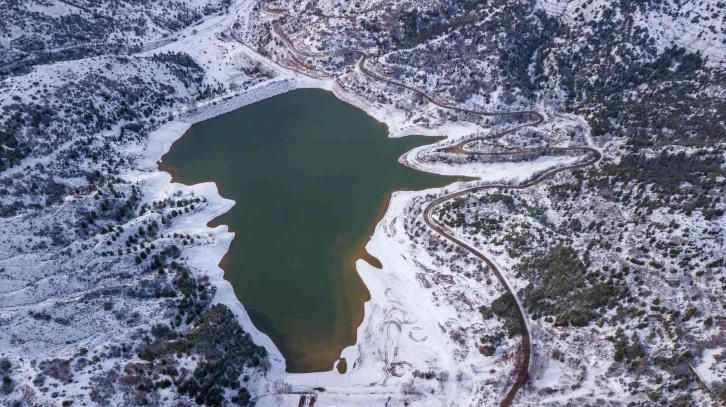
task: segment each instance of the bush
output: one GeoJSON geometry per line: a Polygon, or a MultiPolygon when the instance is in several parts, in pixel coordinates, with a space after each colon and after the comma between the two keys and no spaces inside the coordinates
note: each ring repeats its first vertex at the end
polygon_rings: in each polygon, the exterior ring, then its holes
{"type": "Polygon", "coordinates": [[[505,293],[492,302],[491,307],[492,312],[499,318],[503,320],[504,325],[508,332],[510,338],[523,332],[522,327],[523,321],[522,321],[516,301],[513,296],[508,293],[505,293]]]}
{"type": "Polygon", "coordinates": [[[486,320],[492,317],[493,316],[493,312],[491,308],[487,306],[483,305],[480,308],[479,306],[479,311],[482,316],[482,318],[486,320]]]}

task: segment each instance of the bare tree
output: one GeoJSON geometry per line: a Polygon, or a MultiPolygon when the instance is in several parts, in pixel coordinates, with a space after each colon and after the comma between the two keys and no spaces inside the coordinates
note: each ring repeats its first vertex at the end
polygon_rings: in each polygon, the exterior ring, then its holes
{"type": "Polygon", "coordinates": [[[274,382],[274,389],[275,393],[280,394],[290,394],[292,391],[292,385],[288,383],[281,380],[278,380],[274,382]]]}
{"type": "Polygon", "coordinates": [[[402,393],[406,395],[414,394],[415,392],[414,380],[412,377],[411,379],[403,383],[401,389],[402,393]]]}

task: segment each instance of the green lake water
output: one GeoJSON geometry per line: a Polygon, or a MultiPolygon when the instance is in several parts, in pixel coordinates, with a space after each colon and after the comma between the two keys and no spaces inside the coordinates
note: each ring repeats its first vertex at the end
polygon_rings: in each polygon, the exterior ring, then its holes
{"type": "Polygon", "coordinates": [[[418,190],[450,184],[457,179],[418,172],[398,163],[398,157],[414,147],[433,141],[419,137],[390,139],[384,126],[357,108],[339,100],[331,93],[319,90],[296,90],[242,108],[194,125],[163,158],[160,168],[172,173],[174,181],[188,184],[215,181],[222,196],[237,201],[231,211],[213,221],[213,225],[226,224],[236,235],[221,265],[238,298],[245,307],[256,327],[271,337],[286,359],[288,372],[330,371],[343,348],[356,343],[356,329],[362,321],[365,303],[370,295],[354,268],[356,259],[369,257],[363,249],[388,202],[392,190],[418,190]]]}

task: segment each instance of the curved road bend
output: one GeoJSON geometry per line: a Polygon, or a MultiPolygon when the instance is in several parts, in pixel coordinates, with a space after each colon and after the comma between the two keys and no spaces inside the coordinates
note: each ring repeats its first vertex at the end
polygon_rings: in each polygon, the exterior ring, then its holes
{"type": "Polygon", "coordinates": [[[467,151],[464,146],[474,141],[485,139],[496,139],[515,132],[523,128],[536,126],[544,122],[545,117],[536,110],[530,110],[507,112],[489,112],[466,109],[444,104],[425,92],[407,85],[394,81],[367,69],[365,65],[368,55],[362,50],[341,50],[330,53],[310,53],[299,50],[280,28],[277,23],[273,23],[272,30],[280,38],[292,52],[300,56],[312,58],[324,58],[337,55],[354,54],[361,56],[357,66],[363,74],[377,80],[417,93],[436,106],[454,111],[482,116],[504,116],[527,115],[534,116],[535,120],[509,129],[489,137],[481,136],[468,139],[443,149],[446,152],[469,155],[498,155],[536,152],[541,151],[584,151],[592,154],[592,158],[585,162],[549,170],[522,184],[517,185],[497,184],[486,184],[473,187],[439,197],[426,206],[423,214],[425,223],[435,232],[461,247],[486,263],[495,275],[508,294],[512,296],[517,304],[522,332],[522,344],[524,356],[515,382],[500,405],[504,407],[510,407],[516,395],[526,382],[529,376],[529,368],[531,357],[531,347],[530,334],[526,320],[526,314],[520,301],[499,268],[483,253],[457,238],[442,225],[433,220],[431,216],[435,209],[444,202],[476,192],[491,189],[503,189],[526,190],[552,178],[560,172],[575,170],[587,167],[596,163],[603,157],[599,150],[591,147],[546,147],[515,150],[504,153],[480,153],[467,151]]]}
{"type": "Polygon", "coordinates": [[[442,225],[431,218],[432,214],[437,207],[447,201],[476,192],[491,189],[505,189],[525,190],[552,178],[557,174],[561,172],[580,169],[594,164],[602,158],[601,153],[596,149],[589,147],[574,147],[572,148],[543,148],[539,150],[566,151],[586,151],[593,154],[593,158],[583,163],[571,165],[550,170],[541,174],[534,179],[525,183],[517,185],[497,184],[487,184],[469,188],[437,198],[426,206],[423,214],[425,223],[432,229],[454,243],[465,249],[478,258],[485,262],[495,275],[506,291],[515,301],[518,307],[520,324],[522,332],[522,344],[524,356],[520,369],[514,384],[501,403],[501,406],[506,407],[511,405],[517,393],[528,379],[531,354],[531,345],[529,329],[525,320],[526,316],[525,312],[515,293],[497,266],[491,260],[478,250],[454,236],[442,225]]]}
{"type": "MultiPolygon", "coordinates": [[[[505,116],[532,115],[536,118],[533,122],[528,123],[496,136],[500,137],[522,127],[539,125],[546,120],[544,116],[535,110],[529,110],[506,112],[495,112],[479,111],[451,106],[443,103],[439,101],[425,92],[408,85],[394,81],[370,70],[364,65],[369,56],[365,51],[352,49],[334,51],[330,53],[312,53],[299,50],[286,34],[282,31],[277,23],[273,23],[272,29],[275,34],[282,39],[285,44],[291,51],[299,56],[311,58],[326,58],[332,56],[353,54],[359,56],[358,68],[367,76],[377,80],[383,82],[411,91],[420,95],[433,104],[442,108],[458,112],[490,117],[505,116]]],[[[478,140],[479,138],[468,139],[467,143],[478,140]]]]}

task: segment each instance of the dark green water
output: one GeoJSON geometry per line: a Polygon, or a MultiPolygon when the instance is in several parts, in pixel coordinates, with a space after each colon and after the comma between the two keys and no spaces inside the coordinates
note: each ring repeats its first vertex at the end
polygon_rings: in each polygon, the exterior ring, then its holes
{"type": "Polygon", "coordinates": [[[237,201],[231,211],[215,220],[214,224],[227,224],[236,235],[222,266],[238,297],[247,310],[256,327],[270,336],[286,358],[288,372],[330,371],[344,347],[354,344],[369,293],[356,272],[355,260],[365,256],[363,248],[387,204],[390,191],[423,189],[450,184],[456,179],[417,172],[398,163],[398,158],[408,150],[431,141],[420,137],[389,139],[385,127],[358,109],[339,100],[329,92],[318,90],[297,90],[244,107],[238,110],[194,125],[163,158],[162,169],[171,172],[175,181],[189,184],[215,180],[222,196],[237,201]]]}

